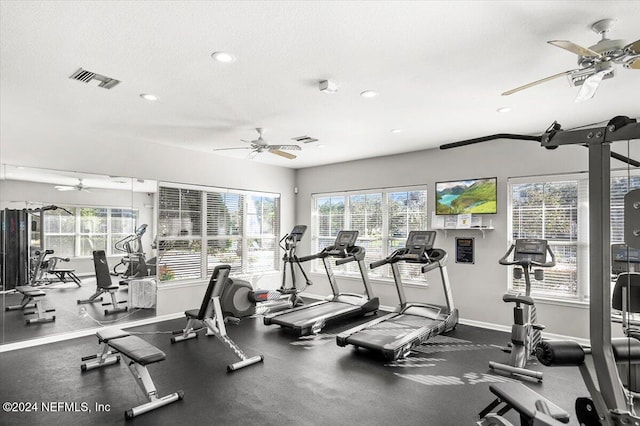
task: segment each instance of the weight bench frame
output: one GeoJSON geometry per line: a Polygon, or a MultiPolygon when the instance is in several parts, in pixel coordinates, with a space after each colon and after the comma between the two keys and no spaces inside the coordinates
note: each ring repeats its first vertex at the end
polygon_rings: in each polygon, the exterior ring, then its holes
{"type": "Polygon", "coordinates": [[[118,307],[119,304],[127,302],[125,301],[117,301],[116,292],[119,288],[119,286],[112,283],[106,258],[106,254],[103,250],[93,251],[93,258],[96,275],[96,283],[97,287],[96,292],[87,299],[81,300],[77,300],[77,304],[89,304],[103,301],[102,294],[107,293],[110,295],[111,302],[102,303],[103,306],[113,305],[113,309],[105,309],[103,314],[107,315],[121,312],[125,312],[129,309],[126,306],[122,307],[118,307]]]}
{"type": "Polygon", "coordinates": [[[164,352],[140,338],[118,329],[107,329],[96,332],[99,341],[103,346],[102,353],[81,358],[84,360],[95,359],[80,366],[82,372],[118,363],[121,356],[128,361],[128,367],[141,390],[146,396],[149,401],[125,411],[125,418],[130,419],[174,402],[184,398],[184,392],[180,390],[162,397],[158,396],[157,390],[148,370],[147,365],[162,361],[167,358],[164,352]]]}
{"type": "Polygon", "coordinates": [[[174,343],[198,337],[197,333],[203,327],[193,328],[200,323],[205,325],[207,332],[207,336],[214,335],[241,360],[226,366],[228,372],[234,371],[264,361],[264,355],[248,357],[231,338],[227,335],[222,308],[221,309],[220,298],[227,282],[229,273],[231,268],[230,265],[219,265],[214,269],[201,306],[199,310],[193,310],[185,311],[185,315],[187,319],[187,323],[184,329],[173,333],[177,335],[171,338],[171,342],[174,343]]]}
{"type": "Polygon", "coordinates": [[[35,323],[43,323],[55,321],[56,317],[55,315],[51,316],[46,316],[46,313],[55,312],[55,309],[45,309],[39,299],[47,295],[45,292],[32,286],[18,286],[14,289],[24,297],[19,305],[6,306],[4,310],[9,311],[15,310],[36,309],[33,311],[25,311],[23,315],[29,315],[36,314],[37,318],[31,318],[26,320],[26,326],[35,323]]]}
{"type": "Polygon", "coordinates": [[[490,391],[498,397],[493,401],[478,414],[481,419],[492,419],[495,421],[497,415],[499,419],[512,409],[519,413],[520,420],[520,424],[529,426],[538,425],[548,425],[552,426],[570,422],[570,414],[553,403],[521,383],[517,382],[490,383],[490,391]],[[495,411],[501,404],[505,404],[496,411],[495,411]]]}

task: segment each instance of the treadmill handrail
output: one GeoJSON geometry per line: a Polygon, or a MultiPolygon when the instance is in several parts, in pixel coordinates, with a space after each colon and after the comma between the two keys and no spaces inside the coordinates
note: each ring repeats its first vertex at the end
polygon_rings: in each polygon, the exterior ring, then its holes
{"type": "Polygon", "coordinates": [[[394,263],[398,261],[402,260],[400,256],[405,253],[405,249],[396,249],[392,254],[383,259],[370,263],[370,269],[375,269],[386,264],[390,263],[394,263]]]}

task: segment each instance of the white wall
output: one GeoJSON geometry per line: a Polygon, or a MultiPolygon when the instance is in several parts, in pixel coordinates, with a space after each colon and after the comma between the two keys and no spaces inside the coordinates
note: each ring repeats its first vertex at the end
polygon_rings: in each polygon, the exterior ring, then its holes
{"type": "MultiPolygon", "coordinates": [[[[237,159],[161,145],[136,141],[131,143],[90,141],[82,145],[58,146],[40,141],[22,142],[18,145],[3,140],[0,145],[0,163],[33,167],[149,179],[163,181],[270,192],[281,194],[281,229],[285,232],[293,226],[294,208],[293,189],[295,185],[295,171],[287,168],[265,165],[254,161],[237,159]]],[[[206,281],[193,286],[168,284],[159,287],[157,315],[176,313],[199,306],[206,281]]],[[[266,277],[260,280],[260,285],[265,288],[276,288],[278,284],[277,277],[266,277]]],[[[4,194],[0,192],[0,199],[8,199],[4,194]]]]}
{"type": "MultiPolygon", "coordinates": [[[[542,149],[537,142],[506,140],[500,140],[449,150],[436,149],[298,170],[296,180],[300,192],[296,197],[296,220],[300,223],[311,223],[311,194],[357,189],[428,184],[430,216],[435,204],[434,182],[470,178],[498,176],[498,215],[486,215],[492,219],[495,230],[487,231],[484,240],[479,231],[449,231],[446,239],[443,231],[438,231],[436,245],[450,253],[448,268],[454,298],[463,319],[508,327],[512,322],[512,306],[501,301],[507,286],[507,268],[498,264],[498,260],[507,249],[507,177],[586,171],[588,167],[588,149],[576,146],[563,147],[555,150],[542,149]],[[455,264],[454,245],[456,237],[475,237],[475,264],[455,264]]],[[[537,301],[539,319],[549,333],[588,338],[588,309],[584,306],[570,306],[546,303],[537,301]]],[[[414,287],[407,289],[407,299],[444,303],[438,274],[434,273],[428,289],[414,287]]],[[[394,306],[398,303],[394,286],[373,281],[374,293],[381,298],[381,304],[394,306]]],[[[314,275],[314,286],[307,291],[323,295],[331,294],[326,277],[314,275]]],[[[362,285],[347,279],[339,280],[345,291],[362,292],[362,285]]],[[[302,256],[310,252],[311,238],[303,238],[298,251],[302,256]]],[[[640,159],[640,145],[633,141],[632,157],[640,159]]],[[[615,143],[613,149],[626,155],[626,144],[615,143]]],[[[612,161],[614,168],[623,167],[623,163],[612,161]]]]}

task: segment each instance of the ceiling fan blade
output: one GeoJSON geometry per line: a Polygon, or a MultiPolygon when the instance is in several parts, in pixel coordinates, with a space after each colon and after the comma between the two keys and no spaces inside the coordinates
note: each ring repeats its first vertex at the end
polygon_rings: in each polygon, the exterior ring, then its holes
{"type": "Polygon", "coordinates": [[[554,46],[564,49],[580,56],[587,57],[599,57],[600,55],[599,53],[592,50],[588,48],[583,47],[574,43],[570,41],[564,40],[553,40],[547,42],[554,46]]]}
{"type": "Polygon", "coordinates": [[[237,150],[240,149],[244,150],[249,149],[253,149],[250,147],[232,147],[230,148],[220,148],[212,150],[214,151],[233,150],[237,150]]]}
{"type": "Polygon", "coordinates": [[[75,187],[71,186],[61,185],[57,185],[53,187],[59,191],[71,191],[75,190],[75,187]]]}
{"type": "Polygon", "coordinates": [[[294,150],[298,151],[301,150],[300,146],[296,145],[269,145],[270,150],[271,149],[282,150],[294,150]]]}
{"type": "Polygon", "coordinates": [[[289,159],[295,159],[296,157],[295,155],[276,149],[269,149],[269,152],[283,157],[289,159]]]}
{"type": "Polygon", "coordinates": [[[640,54],[640,40],[638,40],[625,46],[624,50],[629,52],[631,54],[635,55],[640,54]]]}
{"type": "Polygon", "coordinates": [[[576,97],[575,102],[582,102],[589,99],[593,98],[596,92],[598,87],[604,76],[612,71],[612,69],[606,69],[598,72],[587,78],[582,85],[576,97]]]}
{"type": "Polygon", "coordinates": [[[502,92],[502,96],[507,96],[525,89],[532,87],[536,85],[541,84],[559,77],[564,76],[569,74],[576,70],[570,70],[560,73],[538,80],[510,90],[503,93],[502,92]]]}
{"type": "Polygon", "coordinates": [[[628,68],[633,69],[640,69],[640,58],[639,58],[632,62],[633,63],[628,64],[628,68]]]}

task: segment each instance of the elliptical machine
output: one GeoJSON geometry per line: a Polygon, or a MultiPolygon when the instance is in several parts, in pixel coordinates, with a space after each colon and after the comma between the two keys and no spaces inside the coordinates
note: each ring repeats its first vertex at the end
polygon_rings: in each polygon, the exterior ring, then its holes
{"type": "Polygon", "coordinates": [[[281,238],[280,247],[284,250],[282,276],[282,285],[276,290],[268,290],[254,289],[250,283],[243,280],[233,279],[224,289],[220,300],[223,313],[228,318],[242,318],[257,314],[265,314],[303,305],[304,301],[298,294],[304,289],[298,289],[296,283],[295,264],[305,278],[307,287],[313,284],[306,274],[296,253],[297,244],[302,238],[307,228],[307,225],[295,225],[292,231],[281,238]],[[289,265],[291,277],[291,285],[288,284],[287,275],[287,265],[289,265]]]}
{"type": "MultiPolygon", "coordinates": [[[[491,369],[505,371],[510,373],[530,377],[542,381],[543,373],[527,369],[525,367],[530,357],[535,356],[535,349],[541,338],[541,332],[545,327],[537,322],[537,315],[534,299],[530,296],[531,288],[531,282],[530,273],[534,267],[544,268],[556,266],[555,257],[546,240],[542,239],[517,239],[511,246],[505,255],[499,260],[499,264],[508,266],[513,265],[520,267],[513,270],[514,278],[519,279],[524,275],[525,281],[525,294],[519,293],[515,295],[507,293],[503,297],[503,301],[507,303],[515,303],[513,310],[514,320],[511,333],[511,340],[507,347],[501,349],[510,354],[509,364],[498,363],[493,361],[488,364],[491,369]],[[513,252],[513,261],[508,259],[513,252]],[[547,262],[547,253],[551,258],[547,262]]],[[[539,281],[545,277],[542,269],[534,269],[534,278],[539,281]]]]}
{"type": "Polygon", "coordinates": [[[113,267],[112,275],[116,276],[121,275],[124,279],[150,276],[150,272],[146,260],[141,238],[145,234],[148,224],[142,224],[136,229],[134,234],[129,235],[115,243],[114,247],[118,250],[127,254],[122,258],[120,262],[113,267]],[[124,266],[126,268],[123,272],[120,266],[124,266]]]}

